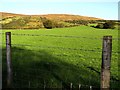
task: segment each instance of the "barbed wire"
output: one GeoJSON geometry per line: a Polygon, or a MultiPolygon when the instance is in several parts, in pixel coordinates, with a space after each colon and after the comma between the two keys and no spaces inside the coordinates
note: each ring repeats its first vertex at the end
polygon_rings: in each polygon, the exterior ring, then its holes
{"type": "MultiPolygon", "coordinates": [[[[98,50],[102,50],[102,48],[100,47],[96,47],[93,49],[98,50]]],[[[87,46],[83,45],[84,46],[81,45],[78,47],[83,47],[84,48],[88,46],[86,45],[87,46]]],[[[27,46],[28,45],[33,45],[31,44],[23,44],[27,46]]],[[[1,44],[5,44],[7,43],[2,43],[4,42],[0,43],[1,44]]],[[[27,43],[25,42],[19,42],[22,43],[27,43]]],[[[34,46],[36,46],[35,44],[34,46]]],[[[19,44],[18,43],[18,45],[19,45],[19,44]]]]}
{"type": "MultiPolygon", "coordinates": [[[[74,55],[70,55],[58,54],[54,54],[52,55],[59,56],[65,56],[74,57],[78,57],[84,59],[88,59],[97,60],[101,60],[103,58],[99,57],[94,57],[86,56],[74,55]]],[[[117,58],[111,58],[114,59],[119,59],[117,58]]]]}
{"type": "MultiPolygon", "coordinates": [[[[20,34],[12,33],[12,35],[23,36],[44,36],[55,37],[68,38],[81,38],[90,39],[94,40],[94,39],[98,40],[102,40],[103,38],[92,37],[88,37],[76,36],[68,36],[64,35],[66,36],[61,35],[57,35],[53,34],[54,35],[50,34],[20,34]]],[[[120,38],[112,38],[112,40],[120,40],[120,38]]],[[[0,33],[1,34],[6,34],[4,33],[0,33]]]]}
{"type": "MultiPolygon", "coordinates": [[[[65,54],[50,54],[53,55],[54,57],[60,57],[60,58],[67,57],[67,58],[69,57],[70,58],[72,57],[72,58],[75,58],[78,57],[79,59],[88,59],[88,60],[101,60],[102,58],[99,58],[99,57],[80,56],[80,55],[73,55],[73,54],[72,55],[70,54],[69,55],[65,55],[65,54]]],[[[43,56],[43,55],[39,55],[39,56],[43,56]]],[[[113,59],[117,59],[117,58],[113,58],[113,59]]],[[[14,52],[14,50],[12,50],[14,52]]],[[[15,50],[16,51],[16,50],[15,50]]],[[[18,50],[19,51],[19,50],[18,50]]],[[[20,52],[19,52],[20,53],[20,52]]]]}
{"type": "MultiPolygon", "coordinates": [[[[13,46],[27,46],[36,48],[40,47],[38,48],[50,48],[48,49],[52,48],[57,49],[68,50],[72,50],[76,51],[77,50],[84,51],[88,52],[86,51],[91,52],[102,52],[102,49],[100,48],[95,48],[90,50],[81,48],[65,48],[61,47],[47,46],[37,46],[29,44],[10,44],[13,46]]],[[[118,51],[113,51],[112,49],[112,53],[117,54],[119,54],[120,52],[118,51]]],[[[0,43],[0,45],[7,44],[5,43],[0,43]]]]}
{"type": "MultiPolygon", "coordinates": [[[[67,57],[77,57],[85,59],[93,59],[91,60],[96,59],[94,60],[98,59],[96,60],[100,59],[99,60],[103,58],[99,57],[95,57],[87,56],[83,56],[76,54],[53,54],[55,53],[51,54],[52,55],[60,57],[60,56],[67,57]]],[[[23,49],[17,49],[19,50],[15,50],[16,51],[25,50],[23,49]]],[[[113,52],[111,53],[115,53],[115,54],[119,52],[113,52]]],[[[111,58],[114,59],[119,59],[117,58],[111,58]]],[[[12,45],[15,46],[17,45],[12,45]]],[[[36,51],[39,52],[41,51],[36,51]]],[[[12,50],[14,51],[14,49],[12,50]]],[[[31,51],[30,49],[29,51],[31,51]]],[[[102,52],[102,51],[101,50],[101,52],[102,52]]]]}
{"type": "Polygon", "coordinates": [[[91,37],[87,37],[75,36],[67,36],[59,35],[55,35],[49,34],[51,35],[43,34],[18,34],[12,33],[12,35],[27,36],[43,36],[56,37],[60,37],[64,38],[62,37],[67,38],[80,38],[93,39],[100,39],[102,38],[97,38],[93,37],[95,38],[91,37]]]}
{"type": "MultiPolygon", "coordinates": [[[[54,37],[58,37],[71,38],[80,38],[93,39],[99,39],[100,40],[104,38],[101,38],[91,37],[87,37],[75,36],[65,36],[57,35],[53,35],[41,34],[17,34],[13,33],[12,35],[16,35],[25,36],[47,36],[54,37]]],[[[120,38],[113,38],[113,40],[120,40],[120,38]]]]}
{"type": "MultiPolygon", "coordinates": [[[[17,46],[27,46],[34,47],[39,48],[37,47],[42,48],[52,48],[56,49],[69,50],[78,50],[85,51],[88,52],[86,51],[91,52],[103,52],[101,51],[102,49],[95,50],[96,48],[90,50],[81,48],[66,48],[60,47],[48,46],[37,46],[29,44],[12,44],[10,45],[17,46]]],[[[119,53],[120,53],[120,52],[111,51],[113,52],[111,53],[117,53],[115,54],[119,53]]]]}
{"type": "Polygon", "coordinates": [[[112,38],[112,40],[120,40],[120,38],[112,38]]]}
{"type": "Polygon", "coordinates": [[[69,50],[79,50],[89,52],[102,52],[100,51],[99,51],[91,49],[91,50],[79,48],[67,48],[59,47],[47,46],[38,46],[27,44],[10,44],[13,46],[26,46],[35,47],[39,48],[37,47],[42,48],[52,48],[56,49],[69,50]]]}

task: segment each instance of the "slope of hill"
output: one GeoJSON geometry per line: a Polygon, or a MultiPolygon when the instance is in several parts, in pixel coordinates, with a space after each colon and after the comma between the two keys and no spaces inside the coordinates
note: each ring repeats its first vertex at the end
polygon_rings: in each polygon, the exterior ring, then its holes
{"type": "Polygon", "coordinates": [[[21,14],[8,13],[4,12],[0,12],[0,14],[2,17],[1,16],[2,19],[11,17],[18,16],[25,16],[21,14]]]}
{"type": "Polygon", "coordinates": [[[5,28],[9,29],[9,28],[13,29],[13,28],[17,29],[22,28],[27,28],[25,29],[30,28],[42,28],[44,27],[43,23],[42,18],[45,18],[50,20],[56,24],[57,24],[58,28],[59,26],[61,27],[65,27],[74,26],[77,24],[74,22],[70,23],[65,21],[72,21],[76,20],[78,21],[83,20],[88,21],[93,20],[91,21],[99,20],[103,20],[99,18],[89,17],[76,15],[62,14],[55,14],[39,15],[30,15],[16,14],[12,13],[0,12],[1,17],[2,15],[1,19],[0,24],[2,24],[2,28],[4,29],[5,28]]]}
{"type": "Polygon", "coordinates": [[[102,20],[99,18],[91,17],[76,15],[62,14],[54,14],[40,15],[30,15],[16,14],[12,13],[0,12],[0,13],[2,16],[2,18],[12,17],[17,16],[35,16],[39,17],[37,16],[45,17],[49,19],[63,20],[80,20],[78,19],[85,20],[102,20]]]}
{"type": "Polygon", "coordinates": [[[99,18],[92,17],[82,16],[76,15],[62,14],[50,14],[46,15],[42,15],[40,16],[45,17],[49,19],[61,20],[65,21],[66,20],[102,20],[99,18]]]}

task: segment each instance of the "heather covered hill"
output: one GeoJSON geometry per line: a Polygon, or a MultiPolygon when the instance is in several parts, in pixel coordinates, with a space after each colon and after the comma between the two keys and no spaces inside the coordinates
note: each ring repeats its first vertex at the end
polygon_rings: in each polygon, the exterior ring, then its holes
{"type": "Polygon", "coordinates": [[[49,19],[60,20],[66,21],[67,20],[102,20],[99,18],[92,17],[82,16],[76,15],[62,14],[50,14],[46,15],[42,15],[42,17],[45,17],[49,19]]]}
{"type": "Polygon", "coordinates": [[[0,12],[1,16],[2,16],[1,19],[0,24],[1,24],[3,29],[32,29],[47,28],[44,26],[47,26],[46,24],[48,24],[48,27],[50,26],[50,28],[56,28],[71,27],[81,25],[86,25],[92,21],[93,22],[97,21],[98,20],[102,20],[102,19],[91,17],[81,16],[77,15],[61,14],[55,14],[39,15],[28,15],[18,14],[10,13],[0,12]],[[48,23],[43,23],[45,22],[49,22],[49,25],[48,23]]]}
{"type": "Polygon", "coordinates": [[[8,13],[4,12],[0,12],[0,15],[3,17],[0,17],[1,18],[3,19],[6,18],[17,16],[25,16],[21,14],[8,13]]]}
{"type": "Polygon", "coordinates": [[[86,20],[102,20],[100,18],[90,17],[77,15],[61,14],[53,14],[39,15],[30,15],[16,14],[12,13],[0,12],[0,13],[2,16],[2,18],[10,17],[19,16],[38,16],[45,17],[50,19],[63,20],[79,20],[77,19],[86,20]]]}

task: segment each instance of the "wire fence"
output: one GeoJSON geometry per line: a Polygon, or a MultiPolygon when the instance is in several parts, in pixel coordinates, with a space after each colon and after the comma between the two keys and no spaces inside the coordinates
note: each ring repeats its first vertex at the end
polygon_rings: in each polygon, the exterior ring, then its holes
{"type": "MultiPolygon", "coordinates": [[[[39,46],[28,44],[10,44],[13,46],[27,46],[37,48],[43,48],[52,49],[56,49],[67,50],[71,50],[76,51],[77,50],[85,52],[93,52],[96,53],[94,52],[101,53],[101,48],[88,49],[78,48],[66,48],[62,47],[48,46],[39,46]]],[[[119,54],[120,52],[118,51],[116,51],[112,50],[112,54],[119,54]]],[[[0,45],[7,44],[5,43],[0,43],[0,45]]],[[[81,47],[82,47],[82,46],[81,45],[81,47]]],[[[83,45],[83,47],[84,47],[84,46],[83,45]]]]}
{"type": "MultiPolygon", "coordinates": [[[[24,34],[12,33],[12,35],[23,36],[44,36],[51,37],[55,37],[68,38],[82,38],[87,39],[98,40],[102,40],[103,38],[92,37],[88,37],[76,36],[72,36],[68,35],[70,36],[64,35],[58,35],[52,34],[54,35],[50,34],[24,34]]],[[[120,38],[112,38],[112,40],[120,40],[120,38]]],[[[0,33],[1,34],[6,34],[4,33],[0,33]]]]}
{"type": "MultiPolygon", "coordinates": [[[[103,38],[87,37],[73,36],[66,36],[58,35],[54,35],[40,34],[19,34],[13,33],[10,35],[21,36],[34,36],[32,37],[37,36],[45,36],[49,37],[47,36],[51,37],[55,37],[68,38],[81,38],[95,40],[103,40],[103,38]]],[[[99,52],[101,52],[101,49],[102,48],[97,47],[99,48],[93,48],[95,49],[89,50],[87,48],[87,50],[80,48],[81,49],[77,48],[68,48],[58,47],[54,47],[50,46],[52,47],[48,46],[45,47],[39,46],[28,44],[11,44],[14,46],[26,46],[35,47],[39,48],[37,47],[42,48],[50,48],[63,49],[74,50],[78,50],[89,51],[93,52],[92,51],[94,52],[98,52],[96,51],[96,50],[100,50],[100,51],[98,51],[99,52]]],[[[120,38],[112,38],[112,40],[120,40],[120,38]]],[[[120,53],[120,52],[111,51],[113,52],[111,53],[120,53]]],[[[0,33],[1,34],[6,34],[4,33],[0,33]]],[[[79,47],[83,47],[85,46],[81,46],[79,47]]],[[[24,42],[23,42],[21,43],[26,43],[24,42]]],[[[6,44],[4,43],[3,43],[1,44],[6,44]]]]}
{"type": "MultiPolygon", "coordinates": [[[[101,57],[102,49],[99,47],[88,49],[84,48],[84,46],[80,46],[83,48],[73,48],[54,46],[47,46],[37,45],[18,43],[12,43],[11,45],[13,49],[12,48],[13,55],[12,53],[13,61],[13,80],[14,84],[13,87],[18,88],[45,88],[43,89],[52,88],[58,88],[61,90],[63,87],[64,89],[62,90],[67,90],[69,87],[69,90],[75,88],[78,90],[82,89],[83,88],[87,88],[90,90],[94,89],[95,88],[100,88],[100,86],[98,83],[100,81],[99,76],[100,78],[100,68],[98,68],[100,65],[102,57],[101,59],[101,57]],[[49,54],[43,51],[39,51],[38,49],[37,53],[32,53],[33,49],[29,50],[31,49],[25,51],[23,48],[13,48],[15,47],[27,47],[39,49],[47,49],[49,52],[49,49],[57,49],[66,52],[67,50],[71,51],[71,54],[66,54],[58,52],[54,54],[49,54]],[[74,51],[78,51],[82,53],[84,52],[87,53],[94,53],[91,55],[79,55],[79,53],[74,53],[74,51]],[[70,64],[66,63],[66,60],[64,63],[64,57],[68,58],[70,64]],[[72,62],[76,59],[77,59],[79,58],[78,62],[76,63],[72,62]],[[87,64],[83,61],[85,60],[90,60],[92,61],[88,61],[87,64]],[[89,73],[89,75],[85,77],[86,73],[89,73]],[[95,75],[92,74],[91,71],[95,73],[95,75]],[[94,63],[95,66],[91,66],[94,65],[90,63],[94,63]],[[84,78],[88,78],[86,79],[84,81],[84,78]],[[97,79],[98,79],[98,81],[94,81],[97,79]],[[87,85],[88,83],[89,81],[89,85],[87,85]],[[97,55],[96,57],[93,56],[97,55]],[[98,56],[99,53],[100,56],[98,56]],[[58,57],[58,58],[56,57],[57,55],[58,57]],[[87,70],[84,69],[87,68],[87,70]],[[69,74],[73,73],[72,74],[72,75],[69,74]],[[78,80],[79,78],[80,80],[80,81],[78,80]],[[55,62],[58,61],[60,62],[55,62]],[[95,79],[92,78],[94,77],[95,79]],[[80,74],[81,72],[81,76],[80,74]]],[[[41,34],[20,34],[12,33],[13,36],[28,36],[28,38],[34,36],[40,37],[43,36],[47,37],[64,38],[76,38],[92,40],[104,40],[101,38],[88,37],[72,36],[53,35],[41,34]]],[[[120,53],[120,52],[112,50],[112,54],[116,54],[120,53]]],[[[117,40],[116,41],[120,40],[120,38],[113,38],[113,40],[117,40]]],[[[2,45],[7,44],[3,42],[4,43],[0,43],[2,45]]],[[[113,57],[113,59],[118,59],[117,57],[113,57]]],[[[7,70],[4,70],[4,75],[6,71],[7,70]]],[[[4,35],[6,33],[0,33],[4,35]]],[[[6,80],[3,82],[6,83],[6,80]]],[[[7,57],[3,57],[4,59],[7,57]]]]}

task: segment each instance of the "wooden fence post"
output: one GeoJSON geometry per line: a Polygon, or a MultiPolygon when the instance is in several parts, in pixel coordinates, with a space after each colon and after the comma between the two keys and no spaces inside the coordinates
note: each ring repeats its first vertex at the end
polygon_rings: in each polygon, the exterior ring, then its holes
{"type": "Polygon", "coordinates": [[[70,90],[72,90],[73,86],[72,82],[71,84],[70,82],[70,90]]]}
{"type": "Polygon", "coordinates": [[[79,89],[80,90],[81,86],[81,84],[78,85],[79,89]]]}
{"type": "MultiPolygon", "coordinates": [[[[2,44],[1,46],[2,42],[2,29],[0,32],[1,33],[0,38],[0,90],[2,90],[2,44]]],[[[2,16],[0,13],[0,18],[2,16]]],[[[1,29],[1,24],[0,27],[1,29]]]]}
{"type": "Polygon", "coordinates": [[[11,55],[11,32],[6,32],[6,53],[7,67],[7,88],[12,88],[12,78],[13,76],[12,73],[13,75],[12,68],[11,55]]]}
{"type": "Polygon", "coordinates": [[[111,60],[112,46],[112,36],[104,36],[103,39],[103,43],[102,56],[101,72],[101,90],[105,90],[103,89],[109,90],[110,88],[110,66],[111,60]]]}

